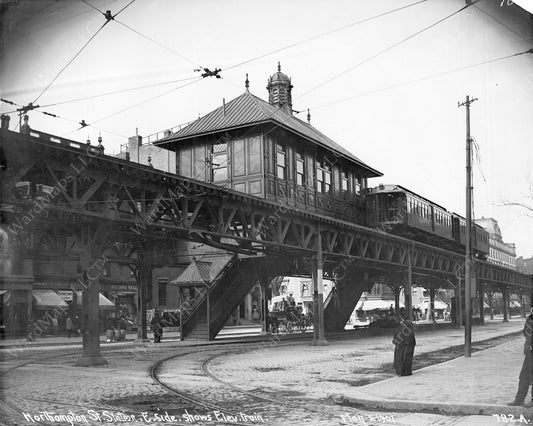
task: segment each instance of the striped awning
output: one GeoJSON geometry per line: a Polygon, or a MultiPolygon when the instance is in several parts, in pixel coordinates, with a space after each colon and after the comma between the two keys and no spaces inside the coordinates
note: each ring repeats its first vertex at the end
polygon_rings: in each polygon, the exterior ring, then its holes
{"type": "Polygon", "coordinates": [[[34,305],[38,307],[46,308],[63,307],[65,308],[69,306],[57,293],[51,290],[32,290],[32,294],[34,305]]]}

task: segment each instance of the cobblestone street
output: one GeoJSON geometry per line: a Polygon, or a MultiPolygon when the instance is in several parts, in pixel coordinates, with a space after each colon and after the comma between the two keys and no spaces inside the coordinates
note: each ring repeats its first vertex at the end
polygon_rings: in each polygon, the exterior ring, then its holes
{"type": "MultiPolygon", "coordinates": [[[[329,425],[356,424],[388,424],[409,425],[496,424],[493,418],[486,416],[445,416],[440,414],[364,409],[339,404],[339,396],[367,383],[379,381],[393,376],[391,368],[392,346],[388,335],[331,340],[329,346],[321,347],[310,346],[308,341],[293,342],[281,341],[275,336],[263,342],[240,344],[189,346],[175,342],[159,345],[150,343],[145,346],[133,345],[102,349],[108,365],[100,367],[82,368],[73,366],[79,355],[75,348],[35,349],[27,350],[16,358],[6,355],[2,365],[3,401],[2,416],[6,425],[44,424],[71,424],[67,422],[54,422],[43,413],[53,415],[73,413],[72,424],[111,424],[124,425],[155,424],[271,424],[275,425],[290,424],[329,425]],[[241,417],[230,418],[231,413],[241,417]]],[[[419,333],[416,353],[420,354],[443,350],[448,346],[461,343],[463,335],[460,329],[443,330],[419,333]]],[[[484,340],[519,330],[522,322],[514,321],[506,324],[491,324],[474,330],[474,340],[484,340]]],[[[514,376],[508,385],[514,388],[514,376]]]]}

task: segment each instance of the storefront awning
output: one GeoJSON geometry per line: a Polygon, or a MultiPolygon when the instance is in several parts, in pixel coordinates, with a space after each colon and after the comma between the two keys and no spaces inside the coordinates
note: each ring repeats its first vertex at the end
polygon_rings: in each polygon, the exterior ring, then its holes
{"type": "Polygon", "coordinates": [[[35,307],[48,308],[61,307],[65,308],[69,306],[58,294],[51,290],[32,290],[32,294],[35,307]]]}
{"type": "MultiPolygon", "coordinates": [[[[105,297],[103,294],[99,293],[99,305],[100,309],[113,309],[115,308],[115,304],[105,297]]],[[[80,291],[78,292],[77,293],[77,304],[80,305],[82,304],[82,292],[80,291]]]]}

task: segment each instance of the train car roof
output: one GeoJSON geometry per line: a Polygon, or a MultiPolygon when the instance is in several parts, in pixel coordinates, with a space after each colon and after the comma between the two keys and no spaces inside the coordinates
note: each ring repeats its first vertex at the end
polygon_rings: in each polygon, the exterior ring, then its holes
{"type": "Polygon", "coordinates": [[[438,207],[446,212],[450,213],[446,208],[433,201],[426,198],[400,185],[386,184],[381,184],[371,189],[371,193],[383,193],[398,192],[407,193],[438,207]]]}
{"type": "MultiPolygon", "coordinates": [[[[485,228],[477,223],[473,220],[471,222],[477,227],[482,229],[486,231],[486,228],[485,228]]],[[[453,215],[454,215],[465,221],[466,221],[466,218],[454,212],[453,211],[453,215]]]]}

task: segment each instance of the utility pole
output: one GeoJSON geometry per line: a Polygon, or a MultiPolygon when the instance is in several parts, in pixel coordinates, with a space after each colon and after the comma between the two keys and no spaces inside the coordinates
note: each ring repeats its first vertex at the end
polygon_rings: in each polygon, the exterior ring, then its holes
{"type": "Polygon", "coordinates": [[[472,290],[471,269],[472,259],[471,250],[472,208],[472,191],[471,148],[470,123],[470,104],[477,100],[477,98],[471,99],[467,94],[465,103],[458,103],[458,107],[466,106],[466,242],[465,265],[465,357],[471,357],[472,309],[471,298],[472,290]]]}

